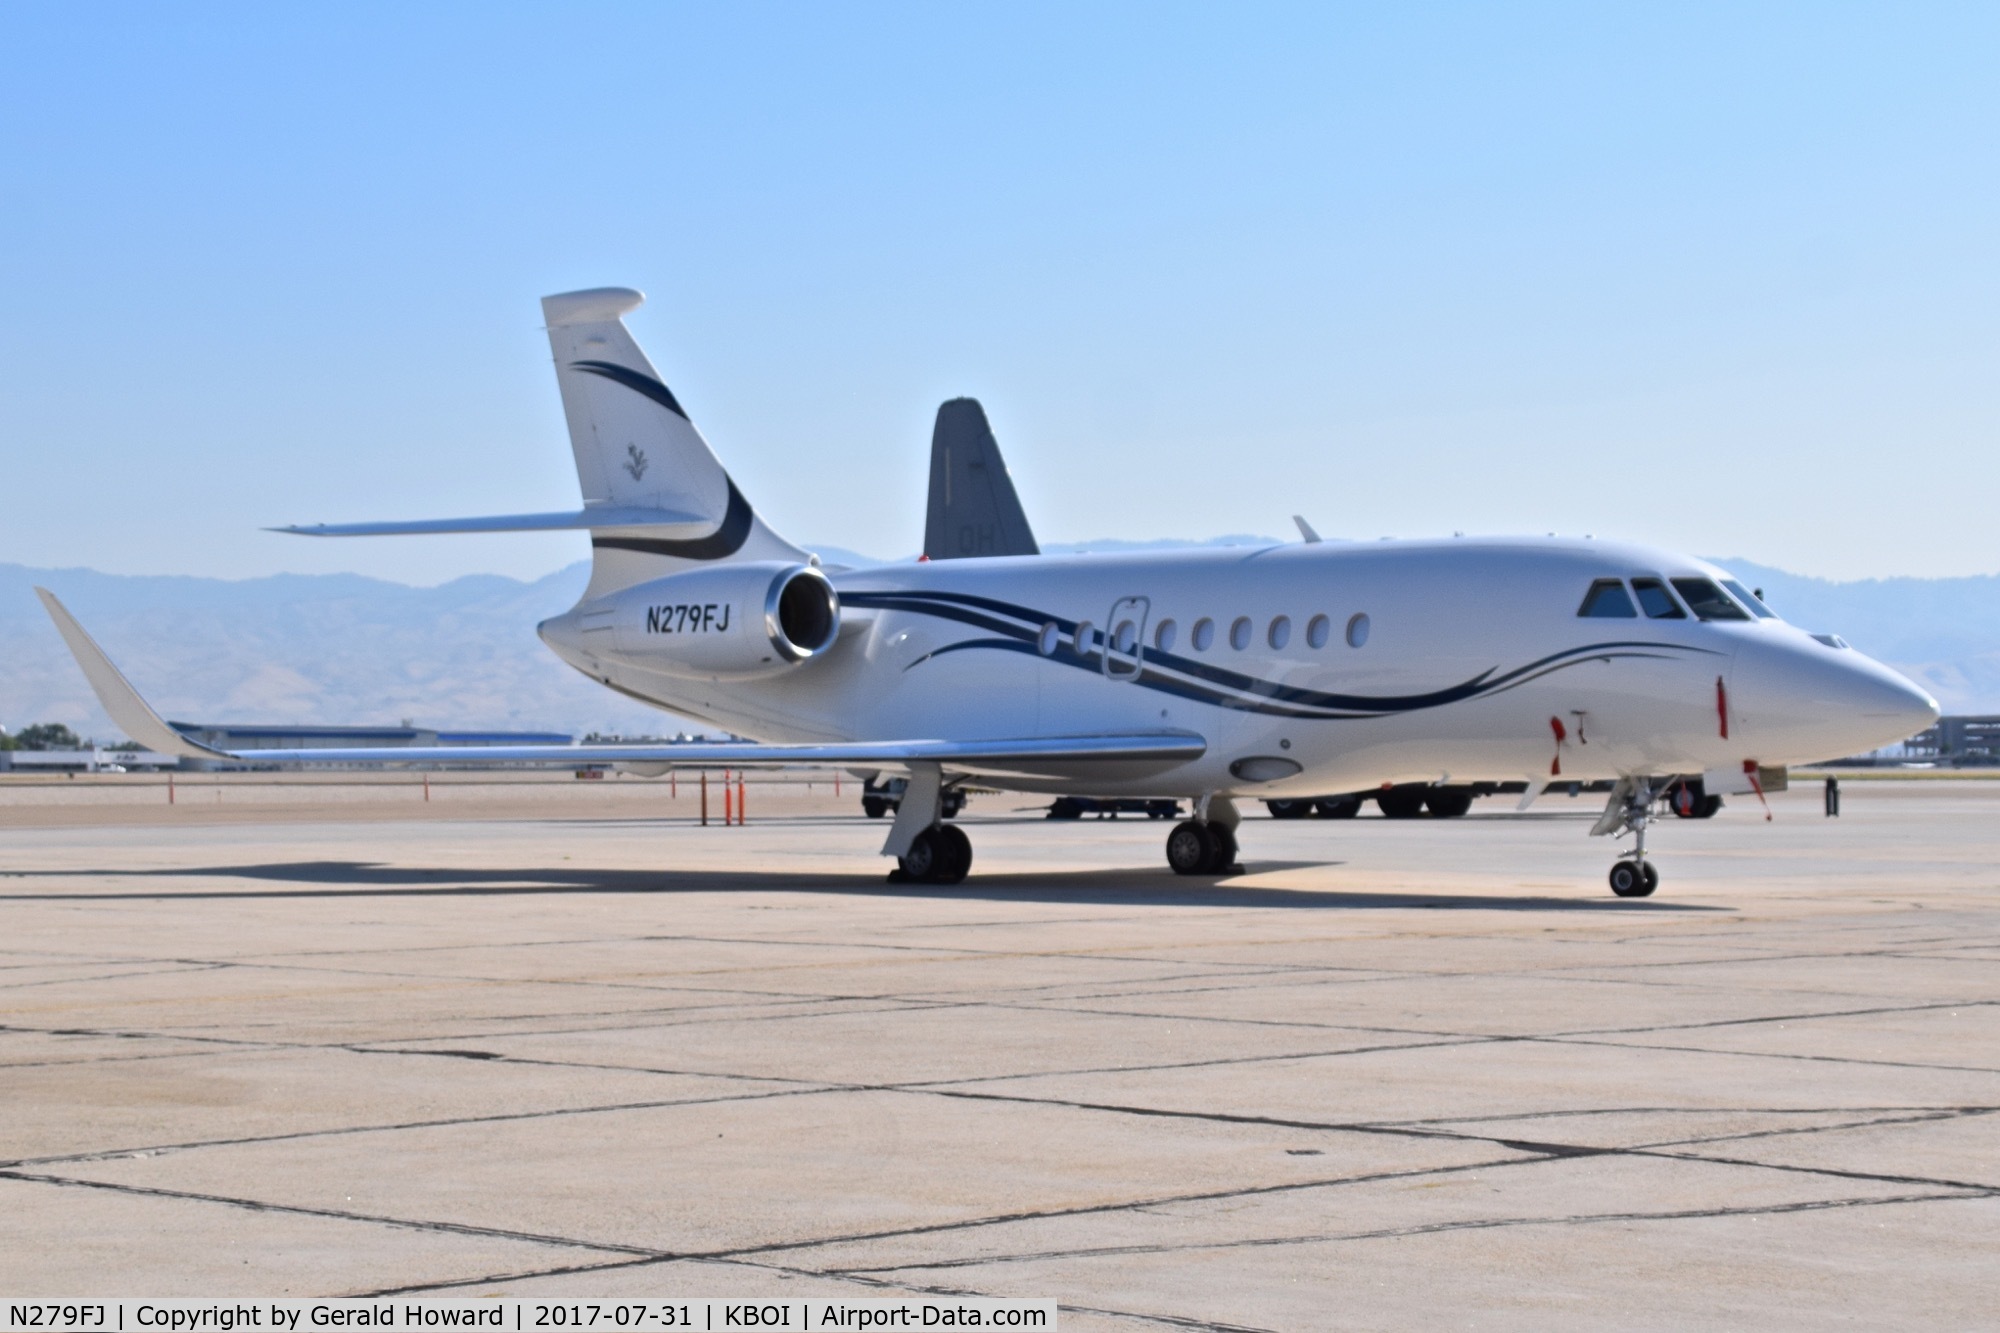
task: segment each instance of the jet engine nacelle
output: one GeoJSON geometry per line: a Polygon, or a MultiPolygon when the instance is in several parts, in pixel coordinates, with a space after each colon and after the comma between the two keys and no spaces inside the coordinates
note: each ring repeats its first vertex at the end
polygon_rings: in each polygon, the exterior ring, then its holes
{"type": "Polygon", "coordinates": [[[776,674],[831,649],[839,634],[840,610],[836,589],[820,570],[803,564],[745,563],[688,571],[624,589],[610,599],[608,611],[594,608],[581,616],[587,632],[608,620],[613,652],[621,659],[667,674],[690,677],[751,677],[776,674]]]}

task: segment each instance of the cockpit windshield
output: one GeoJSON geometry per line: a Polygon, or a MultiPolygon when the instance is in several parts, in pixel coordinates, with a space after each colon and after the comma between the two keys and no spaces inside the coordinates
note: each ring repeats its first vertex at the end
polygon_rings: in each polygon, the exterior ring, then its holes
{"type": "Polygon", "coordinates": [[[1661,580],[1654,578],[1634,578],[1632,582],[1632,587],[1647,617],[1654,619],[1685,619],[1686,615],[1661,580]]]}
{"type": "Polygon", "coordinates": [[[1599,579],[1591,585],[1577,613],[1580,618],[1637,618],[1637,613],[1621,579],[1599,579]]]}
{"type": "Polygon", "coordinates": [[[1724,588],[1750,611],[1752,615],[1760,619],[1777,619],[1776,615],[1762,602],[1761,598],[1745,588],[1741,583],[1733,579],[1725,579],[1721,581],[1724,588]]]}
{"type": "Polygon", "coordinates": [[[1711,581],[1697,578],[1673,578],[1671,583],[1701,621],[1748,621],[1751,616],[1711,581]]]}

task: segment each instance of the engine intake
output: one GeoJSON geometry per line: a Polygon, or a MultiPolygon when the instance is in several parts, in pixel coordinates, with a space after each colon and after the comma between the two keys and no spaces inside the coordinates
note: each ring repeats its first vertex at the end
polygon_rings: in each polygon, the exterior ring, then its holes
{"type": "Polygon", "coordinates": [[[582,646],[652,670],[688,677],[748,677],[778,673],[828,651],[839,637],[840,609],[836,589],[819,569],[802,565],[758,563],[726,565],[676,574],[620,591],[602,605],[581,609],[582,639],[610,638],[602,647],[586,642],[582,646]]]}

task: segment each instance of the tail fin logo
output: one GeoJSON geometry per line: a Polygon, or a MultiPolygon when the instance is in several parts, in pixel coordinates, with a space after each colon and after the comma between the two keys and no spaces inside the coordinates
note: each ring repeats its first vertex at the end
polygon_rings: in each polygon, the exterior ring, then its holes
{"type": "Polygon", "coordinates": [[[623,464],[624,470],[637,482],[641,481],[649,465],[646,453],[635,444],[628,444],[628,461],[623,464]]]}

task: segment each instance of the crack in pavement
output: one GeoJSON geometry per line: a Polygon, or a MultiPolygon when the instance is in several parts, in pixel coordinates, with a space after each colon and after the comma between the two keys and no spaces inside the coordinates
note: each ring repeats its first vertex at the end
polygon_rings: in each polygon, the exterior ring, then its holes
{"type": "Polygon", "coordinates": [[[414,1219],[281,1203],[242,1197],[134,1185],[0,1168],[0,1179],[63,1188],[81,1188],[125,1195],[214,1204],[261,1213],[272,1213],[383,1226],[412,1231],[440,1233],[616,1253],[658,1255],[658,1251],[607,1242],[597,1242],[516,1230],[434,1220],[414,1219]]]}
{"type": "Polygon", "coordinates": [[[1185,1254],[1400,1238],[1463,1231],[1520,1227],[1600,1225],[1610,1223],[1696,1220],[1725,1217],[1779,1215],[1842,1209],[1970,1199],[1989,1196],[1993,1191],[1978,1193],[1930,1193],[1893,1196],[1865,1196],[1752,1206],[1469,1219],[1363,1231],[1246,1238],[1232,1241],[1090,1247],[1070,1250],[1028,1252],[829,1271],[880,1274],[984,1267],[993,1265],[1143,1254],[1185,1254]]]}

